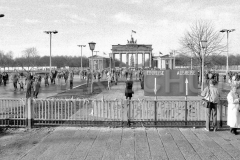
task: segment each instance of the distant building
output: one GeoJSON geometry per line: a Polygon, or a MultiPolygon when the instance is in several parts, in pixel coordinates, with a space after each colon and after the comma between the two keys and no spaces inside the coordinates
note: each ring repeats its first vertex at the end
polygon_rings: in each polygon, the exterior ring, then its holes
{"type": "Polygon", "coordinates": [[[112,45],[112,55],[113,67],[116,67],[115,62],[115,57],[118,53],[119,55],[120,59],[120,66],[117,67],[123,68],[122,67],[122,55],[126,54],[126,66],[127,68],[130,67],[130,58],[133,54],[134,60],[134,66],[135,68],[139,68],[140,66],[138,63],[138,56],[141,55],[142,55],[142,62],[141,67],[152,67],[152,45],[138,44],[137,45],[137,40],[134,40],[134,39],[132,36],[131,39],[126,42],[129,42],[125,45],[119,45],[121,44],[116,45],[112,45]],[[145,55],[148,55],[146,58],[145,55]]]}
{"type": "Polygon", "coordinates": [[[110,66],[109,65],[107,59],[109,59],[101,56],[95,55],[90,57],[89,58],[89,67],[91,70],[93,65],[93,70],[101,70],[106,68],[110,66]]]}
{"type": "Polygon", "coordinates": [[[153,57],[153,62],[154,60],[153,64],[154,62],[154,67],[161,69],[174,69],[175,67],[175,58],[171,53],[170,55],[156,56],[153,57]]]}

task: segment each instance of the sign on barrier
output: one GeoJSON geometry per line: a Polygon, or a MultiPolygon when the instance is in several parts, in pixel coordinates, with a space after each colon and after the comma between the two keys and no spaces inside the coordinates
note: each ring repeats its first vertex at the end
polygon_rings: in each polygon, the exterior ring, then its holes
{"type": "Polygon", "coordinates": [[[197,96],[198,94],[198,75],[196,70],[149,70],[144,72],[144,95],[147,96],[197,96]]]}

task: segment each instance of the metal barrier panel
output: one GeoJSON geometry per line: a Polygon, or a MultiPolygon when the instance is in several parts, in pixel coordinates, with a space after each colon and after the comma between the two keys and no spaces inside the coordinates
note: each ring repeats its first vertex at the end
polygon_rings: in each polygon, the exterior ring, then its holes
{"type": "Polygon", "coordinates": [[[129,101],[129,105],[126,106],[129,107],[130,121],[154,121],[154,103],[155,105],[154,101],[140,100],[131,100],[133,101],[129,101]]]}
{"type": "Polygon", "coordinates": [[[170,101],[157,101],[157,121],[184,121],[185,119],[185,101],[182,101],[172,100],[170,101]]]}
{"type": "Polygon", "coordinates": [[[94,100],[88,99],[90,100],[82,99],[34,99],[33,101],[34,109],[33,113],[34,121],[34,125],[79,125],[83,126],[104,125],[108,125],[113,122],[116,123],[113,125],[122,125],[121,121],[122,122],[128,118],[124,117],[126,111],[124,111],[124,101],[112,100],[94,100]]]}
{"type": "Polygon", "coordinates": [[[93,106],[92,115],[94,118],[94,120],[101,121],[122,121],[126,120],[126,117],[123,116],[126,111],[124,111],[124,101],[120,100],[93,100],[92,103],[93,106]]]}
{"type": "MultiPolygon", "coordinates": [[[[31,119],[35,125],[69,125],[92,126],[170,126],[205,126],[205,107],[203,107],[201,100],[130,100],[132,101],[124,100],[107,100],[85,99],[34,99],[31,101],[26,101],[26,99],[0,99],[0,126],[14,126],[25,127],[27,119],[31,119]]],[[[226,125],[227,117],[227,103],[226,99],[221,99],[218,108],[218,120],[221,124],[226,125]]],[[[30,124],[31,120],[28,125],[30,124]]]]}
{"type": "Polygon", "coordinates": [[[26,125],[26,117],[27,113],[26,106],[26,99],[0,99],[0,126],[17,127],[25,127],[26,125]]]}
{"type": "MultiPolygon", "coordinates": [[[[127,106],[128,108],[130,125],[135,126],[205,126],[205,108],[202,103],[202,100],[147,100],[131,100],[127,106]]],[[[226,125],[227,109],[226,111],[227,104],[225,99],[225,105],[222,105],[223,101],[222,99],[219,105],[220,111],[218,111],[218,118],[222,124],[222,120],[226,125]]]]}

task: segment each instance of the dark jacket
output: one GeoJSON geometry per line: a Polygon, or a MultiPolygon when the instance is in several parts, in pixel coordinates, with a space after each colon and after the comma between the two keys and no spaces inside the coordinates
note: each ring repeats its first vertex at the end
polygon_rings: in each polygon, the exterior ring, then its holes
{"type": "Polygon", "coordinates": [[[133,81],[129,80],[131,81],[126,81],[126,85],[125,94],[126,97],[132,97],[133,91],[132,89],[133,85],[133,81]]]}

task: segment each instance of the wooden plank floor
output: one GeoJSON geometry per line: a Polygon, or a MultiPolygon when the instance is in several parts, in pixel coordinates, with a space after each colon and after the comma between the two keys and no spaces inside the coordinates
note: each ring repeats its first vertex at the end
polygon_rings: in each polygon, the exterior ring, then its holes
{"type": "Polygon", "coordinates": [[[240,159],[240,135],[232,135],[227,129],[214,132],[207,132],[201,128],[197,129],[189,128],[112,128],[88,128],[66,127],[58,127],[48,136],[41,140],[42,141],[25,153],[25,157],[17,157],[17,159],[28,160],[36,159],[53,160],[66,160],[70,159],[91,160],[115,160],[162,160],[172,159],[181,160],[199,160],[203,159],[208,160],[221,160],[240,159]]]}

